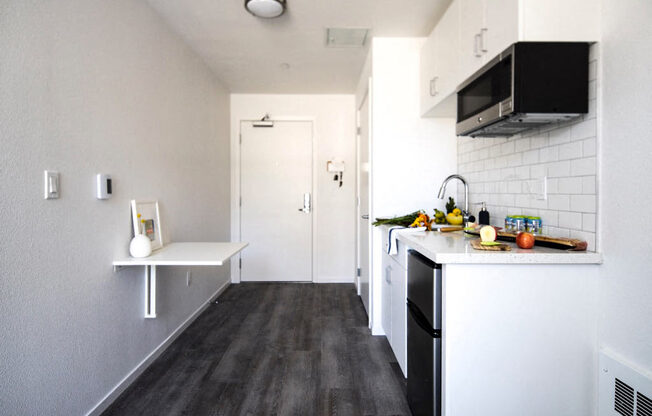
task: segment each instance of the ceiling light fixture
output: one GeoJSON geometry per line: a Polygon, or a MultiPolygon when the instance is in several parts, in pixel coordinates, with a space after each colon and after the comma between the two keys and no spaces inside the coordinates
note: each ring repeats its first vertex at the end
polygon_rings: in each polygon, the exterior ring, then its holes
{"type": "Polygon", "coordinates": [[[245,7],[248,12],[255,16],[263,18],[273,18],[277,17],[281,15],[285,12],[286,6],[286,0],[245,0],[245,7]]]}

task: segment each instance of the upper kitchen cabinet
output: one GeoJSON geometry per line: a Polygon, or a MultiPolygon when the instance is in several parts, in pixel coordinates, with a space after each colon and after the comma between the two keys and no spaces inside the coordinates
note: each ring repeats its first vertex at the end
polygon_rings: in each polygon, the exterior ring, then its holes
{"type": "Polygon", "coordinates": [[[427,58],[422,60],[422,95],[431,94],[430,99],[422,99],[421,114],[425,117],[455,117],[455,98],[454,93],[457,86],[488,62],[512,44],[519,41],[583,41],[590,42],[599,40],[598,20],[599,12],[591,0],[576,0],[569,2],[562,0],[533,1],[525,0],[454,0],[445,14],[432,32],[422,52],[427,58]],[[447,49],[448,45],[453,46],[457,56],[451,56],[447,49]]]}
{"type": "Polygon", "coordinates": [[[459,2],[453,2],[449,7],[422,47],[421,58],[421,108],[423,116],[428,117],[441,116],[442,110],[446,113],[446,106],[451,111],[454,106],[454,100],[449,99],[457,86],[458,80],[456,75],[459,67],[459,32],[460,6],[459,2]],[[446,104],[441,102],[447,100],[446,104]]]}

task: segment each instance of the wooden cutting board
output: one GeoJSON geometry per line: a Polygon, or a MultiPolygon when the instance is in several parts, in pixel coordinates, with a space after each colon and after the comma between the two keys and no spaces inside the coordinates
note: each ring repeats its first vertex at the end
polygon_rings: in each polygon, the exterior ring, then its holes
{"type": "Polygon", "coordinates": [[[511,251],[511,246],[507,245],[508,244],[501,243],[498,245],[482,245],[480,239],[475,239],[470,242],[472,247],[477,250],[494,251],[511,251]]]}
{"type": "MultiPolygon", "coordinates": [[[[554,237],[539,235],[535,235],[535,245],[540,246],[564,250],[577,251],[587,251],[588,242],[577,239],[558,237],[554,237]]],[[[497,231],[497,240],[515,242],[516,238],[516,233],[501,231],[497,231]]],[[[479,231],[464,231],[469,234],[479,236],[479,231]]]]}

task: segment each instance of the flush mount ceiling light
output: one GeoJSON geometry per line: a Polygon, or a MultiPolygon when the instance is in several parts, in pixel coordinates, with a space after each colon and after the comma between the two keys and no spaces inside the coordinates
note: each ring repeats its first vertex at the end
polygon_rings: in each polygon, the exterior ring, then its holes
{"type": "Polygon", "coordinates": [[[245,0],[245,7],[248,12],[255,16],[263,18],[274,18],[279,16],[283,14],[285,10],[286,6],[286,0],[245,0]]]}

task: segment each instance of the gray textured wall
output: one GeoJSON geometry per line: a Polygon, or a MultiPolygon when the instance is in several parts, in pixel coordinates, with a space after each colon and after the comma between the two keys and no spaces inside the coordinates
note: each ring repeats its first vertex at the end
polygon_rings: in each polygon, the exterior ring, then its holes
{"type": "Polygon", "coordinates": [[[130,238],[129,199],[159,199],[166,241],[229,240],[229,101],[228,93],[197,56],[173,33],[145,3],[135,0],[90,1],[86,0],[38,1],[17,0],[0,2],[0,245],[0,414],[83,414],[91,409],[228,279],[228,268],[194,268],[193,285],[186,287],[185,268],[161,268],[159,273],[158,320],[143,320],[143,281],[140,267],[113,274],[111,264],[114,256],[126,254],[130,238]],[[43,195],[43,169],[60,170],[62,183],[61,200],[45,201],[43,195]],[[113,199],[101,202],[94,198],[94,173],[112,173],[116,190],[113,199]]]}

